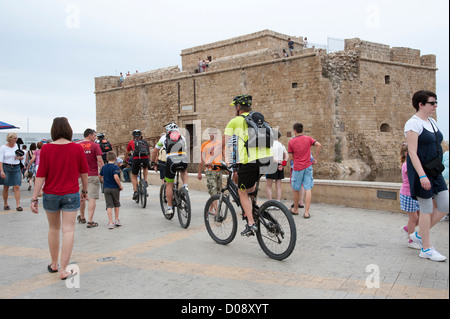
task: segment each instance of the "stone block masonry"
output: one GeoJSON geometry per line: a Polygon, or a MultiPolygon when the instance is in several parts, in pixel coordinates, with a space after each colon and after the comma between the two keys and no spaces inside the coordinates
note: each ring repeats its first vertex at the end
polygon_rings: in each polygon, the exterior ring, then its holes
{"type": "Polygon", "coordinates": [[[205,128],[214,127],[223,130],[230,119],[234,117],[234,110],[229,104],[236,95],[244,93],[253,95],[253,109],[262,112],[271,126],[282,131],[281,141],[286,147],[292,135],[292,125],[296,122],[304,123],[305,133],[318,140],[323,146],[315,174],[330,178],[345,173],[390,170],[399,170],[399,147],[404,140],[403,125],[415,112],[410,101],[413,93],[421,89],[436,90],[436,57],[432,55],[421,56],[419,50],[393,47],[361,40],[357,38],[345,40],[345,50],[329,53],[320,49],[302,49],[302,38],[285,35],[269,30],[264,30],[252,34],[182,50],[182,69],[174,66],[132,75],[120,83],[118,77],[108,76],[95,78],[97,129],[103,132],[113,144],[125,143],[131,139],[131,132],[135,129],[140,129],[147,140],[155,142],[163,131],[162,125],[175,120],[189,138],[189,149],[192,163],[198,163],[201,143],[209,138],[204,133],[205,128]],[[283,58],[280,51],[287,48],[287,37],[295,41],[294,56],[283,58]],[[198,58],[211,60],[207,72],[196,73],[198,58]]]}

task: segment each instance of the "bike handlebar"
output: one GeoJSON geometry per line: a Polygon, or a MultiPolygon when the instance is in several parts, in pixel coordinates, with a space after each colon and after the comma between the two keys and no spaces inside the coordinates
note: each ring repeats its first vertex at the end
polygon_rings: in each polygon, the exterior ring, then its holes
{"type": "Polygon", "coordinates": [[[221,163],[220,165],[216,164],[215,163],[212,167],[214,170],[219,169],[229,171],[227,172],[232,173],[234,168],[237,168],[237,164],[231,164],[229,167],[225,162],[221,161],[219,162],[221,163]]]}

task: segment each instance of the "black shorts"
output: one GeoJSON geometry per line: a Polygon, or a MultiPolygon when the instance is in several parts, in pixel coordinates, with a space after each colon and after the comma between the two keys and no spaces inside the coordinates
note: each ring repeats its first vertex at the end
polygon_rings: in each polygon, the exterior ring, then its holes
{"type": "Polygon", "coordinates": [[[149,167],[149,158],[142,158],[140,159],[133,159],[132,162],[132,174],[134,175],[138,175],[140,168],[140,164],[143,163],[144,165],[144,169],[149,167]]]}
{"type": "Polygon", "coordinates": [[[179,170],[183,171],[186,169],[188,165],[187,160],[184,155],[183,157],[176,156],[174,157],[167,157],[166,162],[164,174],[166,182],[170,182],[168,183],[174,182],[175,174],[176,176],[176,171],[179,170]]]}
{"type": "Polygon", "coordinates": [[[283,179],[284,177],[284,170],[278,170],[278,163],[273,162],[269,165],[268,170],[266,175],[266,179],[277,180],[283,179]]]}
{"type": "Polygon", "coordinates": [[[267,165],[263,165],[259,163],[250,163],[246,164],[239,164],[238,173],[238,186],[240,190],[244,191],[253,187],[260,178],[267,170],[267,165]]]}

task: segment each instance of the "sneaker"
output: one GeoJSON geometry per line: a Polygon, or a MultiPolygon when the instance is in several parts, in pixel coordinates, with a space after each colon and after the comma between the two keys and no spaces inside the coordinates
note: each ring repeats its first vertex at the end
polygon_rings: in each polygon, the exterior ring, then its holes
{"type": "Polygon", "coordinates": [[[133,194],[133,198],[131,199],[136,200],[137,199],[139,195],[138,191],[135,191],[133,194]]]}
{"type": "Polygon", "coordinates": [[[421,250],[419,254],[419,257],[423,258],[427,258],[433,261],[445,261],[446,259],[446,257],[442,255],[433,248],[435,247],[432,247],[424,251],[423,248],[421,250]]]}
{"type": "Polygon", "coordinates": [[[121,220],[115,220],[114,226],[115,225],[117,227],[122,226],[121,222],[119,221],[121,220]]]}
{"type": "Polygon", "coordinates": [[[241,232],[241,236],[253,236],[257,230],[257,226],[255,224],[251,225],[251,226],[247,224],[245,230],[241,232]]]}
{"type": "Polygon", "coordinates": [[[421,237],[417,234],[417,230],[416,232],[410,234],[409,236],[412,241],[420,245],[421,248],[422,246],[422,242],[421,237]]]}
{"type": "Polygon", "coordinates": [[[173,208],[172,207],[168,207],[166,213],[165,214],[166,216],[170,216],[173,215],[173,208]]]}
{"type": "Polygon", "coordinates": [[[189,185],[183,185],[183,188],[188,192],[189,191],[188,186],[189,185]]]}
{"type": "Polygon", "coordinates": [[[408,244],[408,247],[414,249],[420,250],[421,248],[421,247],[418,243],[414,242],[411,239],[408,244]]]}
{"type": "Polygon", "coordinates": [[[114,223],[108,223],[108,229],[114,229],[114,223]]]}

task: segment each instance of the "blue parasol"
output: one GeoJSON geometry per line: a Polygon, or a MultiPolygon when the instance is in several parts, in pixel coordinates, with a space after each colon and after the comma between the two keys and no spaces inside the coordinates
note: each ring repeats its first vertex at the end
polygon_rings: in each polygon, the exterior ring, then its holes
{"type": "Polygon", "coordinates": [[[15,128],[19,129],[20,128],[13,125],[0,121],[0,129],[17,129],[15,128]]]}

